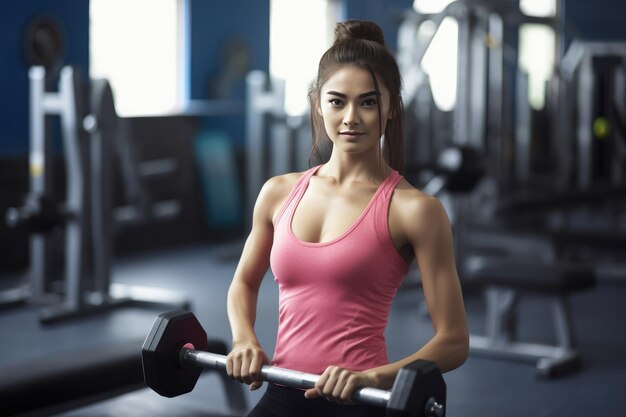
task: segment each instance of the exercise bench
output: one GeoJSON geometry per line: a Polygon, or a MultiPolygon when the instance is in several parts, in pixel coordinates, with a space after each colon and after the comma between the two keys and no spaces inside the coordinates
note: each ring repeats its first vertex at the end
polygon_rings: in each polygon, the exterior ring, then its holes
{"type": "Polygon", "coordinates": [[[560,264],[543,264],[531,259],[508,257],[468,256],[465,266],[465,277],[479,284],[484,290],[486,305],[486,335],[470,335],[470,352],[483,356],[535,362],[538,376],[551,377],[580,369],[581,357],[574,334],[568,296],[573,293],[594,288],[596,284],[596,277],[593,269],[583,266],[560,264]],[[517,320],[515,308],[521,294],[546,297],[550,301],[556,341],[555,345],[525,342],[515,338],[517,320]]]}

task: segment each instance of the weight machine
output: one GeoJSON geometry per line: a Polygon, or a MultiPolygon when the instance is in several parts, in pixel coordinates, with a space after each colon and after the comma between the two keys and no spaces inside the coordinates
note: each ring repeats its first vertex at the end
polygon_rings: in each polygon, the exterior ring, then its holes
{"type": "Polygon", "coordinates": [[[610,187],[625,186],[626,179],[626,42],[588,42],[580,40],[574,40],[569,47],[563,59],[558,75],[558,98],[559,106],[557,130],[559,141],[555,143],[559,154],[558,177],[563,188],[569,186],[585,191],[597,186],[610,187]]]}
{"type": "Polygon", "coordinates": [[[560,17],[561,3],[557,3],[557,14],[553,17],[538,17],[523,15],[517,1],[471,0],[456,0],[439,13],[423,14],[410,9],[404,15],[398,33],[398,49],[397,58],[405,85],[404,101],[407,124],[407,170],[418,170],[434,161],[444,149],[450,146],[471,146],[485,154],[488,176],[495,179],[499,188],[514,186],[526,175],[531,155],[530,128],[532,121],[527,96],[527,75],[518,67],[518,33],[524,24],[540,24],[552,28],[556,34],[554,47],[556,57],[560,56],[562,22],[560,17]],[[456,99],[453,109],[449,111],[440,110],[435,104],[429,76],[421,63],[447,17],[453,19],[458,23],[456,99]]]}
{"type": "Polygon", "coordinates": [[[29,155],[30,189],[23,207],[9,209],[5,217],[10,226],[22,228],[30,233],[30,280],[23,286],[0,294],[0,306],[5,307],[27,303],[32,303],[40,307],[40,321],[47,323],[76,317],[124,305],[187,308],[190,302],[181,294],[158,288],[129,286],[111,282],[112,245],[113,233],[119,224],[138,222],[152,217],[169,218],[177,215],[178,203],[174,201],[151,202],[141,186],[138,167],[128,136],[128,128],[116,114],[111,88],[106,80],[95,80],[91,83],[90,106],[84,104],[85,89],[75,68],[68,66],[61,69],[58,92],[47,92],[45,85],[46,70],[42,67],[30,67],[30,146],[29,155]],[[47,135],[47,116],[60,116],[66,179],[65,200],[61,202],[59,190],[52,190],[53,169],[51,140],[47,135]],[[114,208],[112,203],[111,168],[113,156],[119,156],[130,203],[128,207],[114,208]],[[53,259],[58,239],[53,238],[60,233],[63,239],[63,278],[56,281],[53,259]]]}

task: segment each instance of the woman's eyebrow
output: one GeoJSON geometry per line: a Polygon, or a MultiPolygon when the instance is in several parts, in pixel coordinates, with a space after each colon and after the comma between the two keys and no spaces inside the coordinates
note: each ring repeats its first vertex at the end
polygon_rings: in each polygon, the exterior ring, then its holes
{"type": "MultiPolygon", "coordinates": [[[[358,98],[362,98],[367,97],[373,95],[379,95],[378,91],[373,90],[368,92],[358,95],[358,98]]],[[[339,92],[333,91],[329,91],[325,94],[337,96],[343,98],[347,98],[347,95],[344,94],[339,92]]]]}

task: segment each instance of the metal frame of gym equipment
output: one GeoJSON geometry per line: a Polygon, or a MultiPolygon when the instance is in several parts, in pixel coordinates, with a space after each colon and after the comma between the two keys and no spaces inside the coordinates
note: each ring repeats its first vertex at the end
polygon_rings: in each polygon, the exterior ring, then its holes
{"type": "Polygon", "coordinates": [[[253,70],[246,76],[246,102],[245,106],[246,118],[245,136],[246,140],[246,198],[244,215],[249,230],[255,201],[265,181],[273,176],[308,167],[308,157],[311,144],[310,125],[308,118],[308,112],[300,116],[288,115],[284,109],[285,85],[284,81],[279,79],[270,79],[265,72],[258,70],[253,70]]]}
{"type": "Polygon", "coordinates": [[[599,138],[594,137],[592,126],[598,117],[611,118],[606,114],[595,114],[600,106],[614,106],[614,117],[621,118],[621,123],[626,123],[626,42],[597,42],[583,41],[575,39],[570,45],[563,59],[558,75],[558,87],[557,132],[559,139],[557,152],[562,156],[559,166],[559,181],[564,186],[572,185],[583,191],[590,190],[596,186],[613,187],[623,186],[626,182],[626,134],[618,128],[617,123],[610,125],[605,137],[599,138]],[[597,66],[596,61],[612,60],[609,74],[596,74],[597,66]],[[594,158],[607,165],[607,172],[599,173],[594,158]],[[600,86],[597,77],[604,77],[600,86]],[[575,184],[569,184],[573,179],[575,184]],[[604,157],[598,153],[604,153],[604,157]]]}
{"type": "MultiPolygon", "coordinates": [[[[486,68],[486,51],[484,40],[490,23],[488,13],[481,7],[474,7],[463,0],[451,3],[441,12],[434,14],[420,14],[412,10],[406,12],[398,31],[398,45],[397,60],[405,83],[403,99],[406,110],[404,114],[414,115],[420,135],[417,144],[407,143],[408,146],[414,145],[414,151],[407,157],[414,158],[417,165],[428,163],[437,157],[440,151],[452,144],[482,146],[485,129],[482,116],[486,110],[486,81],[484,75],[486,68]],[[440,126],[432,127],[434,103],[428,80],[428,76],[420,64],[445,17],[454,17],[459,23],[458,73],[460,77],[457,83],[457,100],[452,116],[450,137],[442,141],[440,126]],[[427,21],[434,23],[435,29],[429,36],[420,34],[420,26],[427,21]],[[431,141],[433,135],[438,137],[431,141]]],[[[440,119],[447,120],[443,115],[440,119]]]]}
{"type": "Polygon", "coordinates": [[[489,287],[485,289],[486,313],[486,336],[470,334],[470,346],[473,353],[493,357],[531,362],[536,364],[537,375],[545,377],[575,369],[580,365],[581,358],[574,335],[568,298],[561,294],[549,297],[550,306],[556,339],[556,344],[552,346],[545,344],[526,342],[515,340],[515,335],[517,317],[516,310],[519,299],[518,291],[506,288],[489,287]]]}
{"type": "Polygon", "coordinates": [[[473,231],[468,240],[477,240],[477,244],[469,243],[473,252],[465,258],[462,274],[483,284],[485,306],[484,335],[470,334],[470,348],[472,353],[487,357],[535,363],[537,376],[549,378],[578,370],[582,364],[582,358],[577,344],[569,301],[569,294],[594,288],[596,284],[596,275],[592,268],[583,264],[575,265],[560,262],[559,241],[544,233],[535,234],[531,231],[512,233],[497,228],[493,230],[473,231]],[[521,317],[518,308],[522,296],[528,296],[544,301],[549,308],[554,332],[549,333],[555,338],[553,342],[531,342],[522,340],[518,331],[521,317]]]}
{"type": "Polygon", "coordinates": [[[601,277],[624,281],[622,247],[626,239],[626,230],[620,220],[626,201],[626,45],[624,41],[592,42],[574,39],[568,47],[548,84],[547,115],[550,119],[551,153],[558,157],[553,165],[554,171],[550,178],[545,178],[552,188],[535,194],[509,197],[500,208],[505,213],[515,213],[513,217],[520,217],[518,212],[529,218],[542,216],[546,221],[546,231],[560,248],[559,258],[580,262],[585,258],[601,277]]]}
{"type": "MultiPolygon", "coordinates": [[[[162,307],[189,308],[189,302],[183,294],[159,288],[131,286],[110,282],[111,270],[112,234],[115,224],[115,212],[111,205],[110,168],[113,143],[119,132],[111,89],[106,81],[94,82],[91,97],[93,113],[83,117],[86,113],[82,100],[84,90],[75,67],[67,66],[61,69],[58,92],[47,92],[45,85],[45,70],[42,66],[29,68],[30,88],[30,145],[29,156],[30,178],[30,196],[36,198],[49,198],[52,174],[52,147],[46,135],[47,116],[60,116],[66,174],[66,200],[60,207],[60,225],[64,230],[64,272],[61,291],[50,291],[51,273],[50,262],[53,242],[49,233],[36,232],[30,234],[30,259],[29,282],[23,286],[0,295],[0,305],[9,306],[28,302],[40,306],[40,321],[48,323],[81,316],[121,306],[134,305],[162,307]],[[90,255],[92,261],[90,266],[86,261],[90,255]],[[91,134],[85,138],[84,130],[91,134]]],[[[162,211],[169,217],[174,208],[168,202],[162,211]]]]}
{"type": "Polygon", "coordinates": [[[569,240],[547,230],[534,230],[531,226],[525,229],[503,226],[492,220],[483,227],[471,227],[463,242],[463,256],[460,268],[462,276],[481,285],[486,306],[484,335],[470,334],[470,350],[473,354],[502,359],[517,360],[535,363],[537,375],[544,377],[553,377],[577,370],[582,366],[582,358],[577,345],[568,297],[571,293],[594,289],[597,283],[597,273],[593,265],[565,256],[568,247],[572,244],[569,240]],[[526,295],[546,301],[550,307],[555,343],[533,343],[519,339],[517,331],[519,315],[517,309],[519,299],[526,295]]]}
{"type": "Polygon", "coordinates": [[[568,295],[573,292],[586,290],[594,287],[596,282],[595,274],[590,267],[583,265],[571,265],[559,263],[558,244],[545,234],[523,233],[510,233],[497,231],[472,231],[468,240],[477,240],[477,245],[469,243],[473,251],[464,259],[462,275],[482,283],[485,306],[484,335],[470,334],[470,349],[473,354],[494,358],[535,363],[537,376],[549,378],[578,370],[582,364],[582,358],[578,349],[568,295]],[[519,302],[524,295],[544,301],[549,308],[553,331],[549,334],[555,338],[553,342],[532,342],[521,340],[519,330],[520,325],[519,302]]]}
{"type": "Polygon", "coordinates": [[[562,44],[561,25],[562,0],[558,0],[556,15],[552,17],[538,17],[523,15],[516,2],[505,2],[490,0],[457,0],[437,14],[421,14],[411,10],[406,12],[398,33],[398,60],[405,84],[405,104],[408,124],[414,122],[417,133],[416,143],[407,142],[408,146],[414,149],[407,154],[407,167],[412,161],[417,166],[431,163],[445,147],[452,144],[473,146],[484,151],[487,155],[489,175],[497,180],[498,187],[502,188],[515,183],[520,175],[527,175],[530,143],[530,132],[527,125],[530,116],[526,94],[520,92],[526,87],[527,77],[517,66],[518,47],[515,41],[520,26],[527,23],[541,24],[553,28],[555,32],[555,59],[558,66],[562,44]],[[446,16],[458,21],[458,62],[457,101],[450,115],[438,116],[430,91],[428,77],[421,66],[421,61],[446,16]],[[421,25],[428,20],[436,27],[432,33],[426,34],[420,31],[421,25]],[[513,149],[515,161],[511,159],[513,149]]]}

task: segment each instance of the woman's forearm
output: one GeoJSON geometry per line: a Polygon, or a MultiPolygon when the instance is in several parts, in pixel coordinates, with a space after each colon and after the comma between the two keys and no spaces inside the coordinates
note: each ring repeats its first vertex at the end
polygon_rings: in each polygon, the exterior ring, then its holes
{"type": "Polygon", "coordinates": [[[381,367],[370,369],[368,372],[373,374],[378,382],[377,386],[381,389],[391,389],[395,380],[397,374],[401,368],[419,359],[429,360],[435,363],[443,374],[457,368],[463,364],[467,357],[468,353],[468,341],[466,337],[448,337],[436,335],[418,351],[400,360],[381,367]]]}
{"type": "Polygon", "coordinates": [[[258,288],[253,288],[241,280],[234,280],[228,292],[227,305],[227,309],[233,340],[233,345],[240,343],[250,342],[258,344],[258,340],[254,331],[254,326],[256,318],[256,310],[258,295],[258,288]]]}

